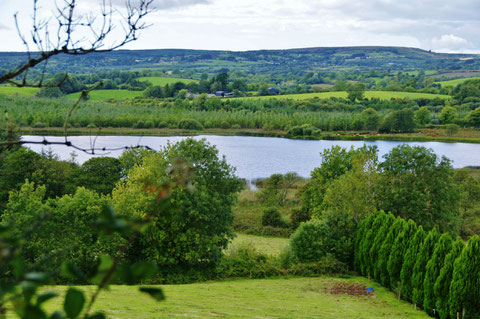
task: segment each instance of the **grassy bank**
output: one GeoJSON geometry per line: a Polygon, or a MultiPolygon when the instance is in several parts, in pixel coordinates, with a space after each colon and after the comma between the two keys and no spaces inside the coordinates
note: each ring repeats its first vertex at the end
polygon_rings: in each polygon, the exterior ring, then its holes
{"type": "MultiPolygon", "coordinates": [[[[139,293],[136,286],[111,286],[111,290],[100,294],[94,310],[105,311],[109,318],[209,318],[213,317],[226,318],[359,318],[429,318],[424,312],[414,310],[411,304],[397,300],[393,293],[363,278],[340,279],[336,278],[321,277],[316,278],[267,279],[263,280],[244,280],[163,286],[167,298],[166,301],[157,303],[147,296],[139,293]],[[353,286],[362,291],[366,287],[375,287],[373,295],[348,294],[336,291],[338,287],[353,286]]],[[[60,308],[59,297],[48,303],[47,308],[52,310],[60,308]]],[[[67,289],[63,286],[55,286],[50,289],[62,293],[67,289]]],[[[90,295],[95,287],[83,287],[90,295]]]]}
{"type": "MultiPolygon", "coordinates": [[[[460,129],[456,134],[452,135],[447,134],[444,129],[421,129],[414,133],[390,134],[360,134],[353,132],[325,132],[321,135],[313,137],[300,137],[303,139],[319,140],[323,139],[330,140],[365,140],[372,141],[376,140],[395,141],[428,142],[426,141],[447,142],[480,143],[480,130],[470,129],[460,129]]],[[[101,130],[89,128],[68,128],[68,135],[114,135],[137,136],[185,136],[208,135],[233,136],[279,137],[288,138],[285,131],[278,130],[272,131],[265,131],[261,129],[223,129],[219,128],[205,129],[200,131],[179,129],[158,128],[146,129],[124,128],[102,128],[101,130]]],[[[42,135],[63,136],[63,128],[58,127],[50,128],[43,128],[21,127],[20,134],[25,135],[42,135]]]]}
{"type": "MultiPolygon", "coordinates": [[[[432,99],[436,98],[447,99],[452,97],[448,95],[434,94],[425,93],[409,92],[385,91],[366,91],[364,96],[369,99],[374,98],[383,100],[387,100],[399,98],[401,99],[405,98],[414,99],[432,99]]],[[[334,92],[308,93],[298,94],[275,95],[269,96],[259,96],[240,98],[238,99],[269,99],[273,98],[282,99],[288,99],[299,100],[316,98],[323,99],[327,99],[332,97],[339,98],[347,98],[348,93],[344,91],[336,91],[334,92]]]]}

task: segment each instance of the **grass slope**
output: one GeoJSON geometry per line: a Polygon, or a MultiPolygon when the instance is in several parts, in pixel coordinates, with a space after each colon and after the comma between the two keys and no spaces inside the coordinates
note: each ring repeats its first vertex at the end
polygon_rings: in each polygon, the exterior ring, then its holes
{"type": "Polygon", "coordinates": [[[20,97],[29,97],[37,93],[39,88],[22,87],[4,86],[0,86],[0,94],[7,95],[16,95],[20,97]]]}
{"type": "MultiPolygon", "coordinates": [[[[95,90],[88,94],[91,101],[103,101],[111,99],[118,100],[130,98],[140,97],[143,95],[143,91],[118,90],[95,90]]],[[[74,100],[78,99],[80,92],[74,93],[68,95],[68,98],[74,100]]]]}
{"type": "Polygon", "coordinates": [[[236,247],[243,244],[252,245],[258,252],[269,255],[278,255],[284,248],[288,244],[289,240],[288,238],[274,237],[254,236],[256,235],[238,234],[237,232],[237,237],[234,239],[229,248],[236,247]]]}
{"type": "MultiPolygon", "coordinates": [[[[410,92],[404,92],[382,91],[365,91],[365,98],[376,98],[385,100],[389,100],[392,98],[402,98],[419,99],[421,98],[430,99],[438,98],[447,99],[451,97],[447,95],[410,92]]],[[[347,92],[341,91],[337,92],[308,93],[300,94],[293,94],[270,96],[260,96],[241,98],[244,99],[267,99],[271,98],[286,99],[293,99],[297,100],[306,99],[316,98],[325,99],[333,97],[340,98],[347,98],[347,92]]]]}
{"type": "Polygon", "coordinates": [[[176,78],[166,77],[139,77],[141,78],[137,78],[137,80],[142,81],[147,81],[151,83],[155,86],[164,86],[167,84],[172,84],[178,82],[182,82],[186,84],[193,82],[198,82],[198,81],[191,79],[176,78]]]}
{"type": "Polygon", "coordinates": [[[468,80],[480,79],[480,77],[473,77],[469,78],[464,78],[452,80],[444,81],[435,82],[441,85],[442,87],[449,86],[454,86],[454,87],[468,80]]]}
{"type": "MultiPolygon", "coordinates": [[[[111,286],[110,291],[100,293],[93,310],[104,311],[109,318],[200,318],[323,318],[327,319],[332,318],[356,319],[361,318],[377,319],[390,318],[429,318],[424,312],[414,310],[412,305],[404,302],[397,301],[394,294],[374,283],[369,283],[367,279],[361,278],[341,279],[323,277],[315,278],[268,279],[262,280],[244,280],[163,286],[167,299],[163,302],[156,302],[148,296],[139,293],[137,287],[131,286],[111,286]],[[373,296],[332,295],[329,290],[333,285],[344,282],[349,283],[358,283],[376,289],[373,296]]],[[[47,306],[50,310],[61,308],[60,299],[56,297],[54,301],[48,302],[47,306]]],[[[56,286],[51,289],[60,292],[65,292],[66,287],[56,286]]],[[[93,285],[80,288],[89,291],[89,296],[94,290],[93,285]]]]}

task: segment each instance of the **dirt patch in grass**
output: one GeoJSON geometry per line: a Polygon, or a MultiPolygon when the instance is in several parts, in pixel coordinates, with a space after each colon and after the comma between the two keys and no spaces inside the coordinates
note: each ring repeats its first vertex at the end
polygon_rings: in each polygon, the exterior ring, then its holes
{"type": "Polygon", "coordinates": [[[361,284],[356,283],[342,282],[337,282],[339,283],[334,283],[330,288],[329,286],[328,291],[330,294],[337,295],[344,295],[344,294],[352,296],[373,296],[373,292],[367,292],[367,287],[361,284]]]}

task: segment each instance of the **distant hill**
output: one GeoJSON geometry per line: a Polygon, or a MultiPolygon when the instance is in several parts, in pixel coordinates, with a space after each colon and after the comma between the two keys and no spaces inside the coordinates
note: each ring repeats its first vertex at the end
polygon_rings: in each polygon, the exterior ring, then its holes
{"type": "MultiPolygon", "coordinates": [[[[90,54],[83,56],[74,56],[60,55],[53,58],[49,63],[50,72],[57,72],[88,73],[103,70],[127,70],[138,69],[191,70],[210,73],[239,70],[256,74],[268,73],[269,74],[315,70],[360,69],[423,70],[480,70],[480,56],[469,54],[453,54],[437,53],[414,48],[398,47],[364,46],[366,47],[325,47],[276,50],[236,51],[201,50],[173,49],[145,50],[119,50],[111,52],[90,54]]],[[[26,54],[21,52],[0,52],[0,70],[9,69],[12,65],[19,64],[26,59],[26,54]]]]}

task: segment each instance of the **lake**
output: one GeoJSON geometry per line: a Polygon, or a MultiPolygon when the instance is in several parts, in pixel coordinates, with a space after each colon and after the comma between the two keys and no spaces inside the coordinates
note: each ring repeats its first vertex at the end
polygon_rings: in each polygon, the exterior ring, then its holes
{"type": "MultiPolygon", "coordinates": [[[[195,140],[205,138],[209,143],[216,146],[221,156],[225,156],[228,163],[236,168],[237,176],[250,180],[266,177],[276,173],[296,172],[299,176],[308,177],[313,168],[320,166],[320,152],[335,145],[348,148],[352,147],[357,148],[365,145],[377,145],[380,158],[394,147],[401,144],[418,145],[433,149],[438,156],[445,156],[453,161],[453,167],[458,168],[469,166],[480,166],[480,144],[458,143],[424,142],[371,141],[296,140],[281,138],[230,136],[205,136],[194,136],[195,140]]],[[[157,150],[166,145],[168,141],[175,142],[182,140],[188,137],[114,136],[98,136],[94,144],[96,148],[106,147],[111,148],[135,145],[146,145],[157,150]]],[[[30,144],[26,146],[37,152],[50,149],[62,159],[67,160],[71,158],[71,154],[74,150],[64,145],[55,145],[47,146],[30,144]]],[[[88,136],[71,136],[68,140],[77,146],[84,148],[90,148],[96,138],[88,136]]],[[[76,161],[81,164],[93,156],[108,156],[117,157],[121,155],[122,150],[108,153],[101,152],[97,155],[90,155],[76,150],[76,161]]],[[[23,136],[22,139],[26,141],[42,141],[44,137],[38,136],[23,136]]],[[[47,141],[64,141],[64,137],[56,137],[46,136],[47,141]]]]}

